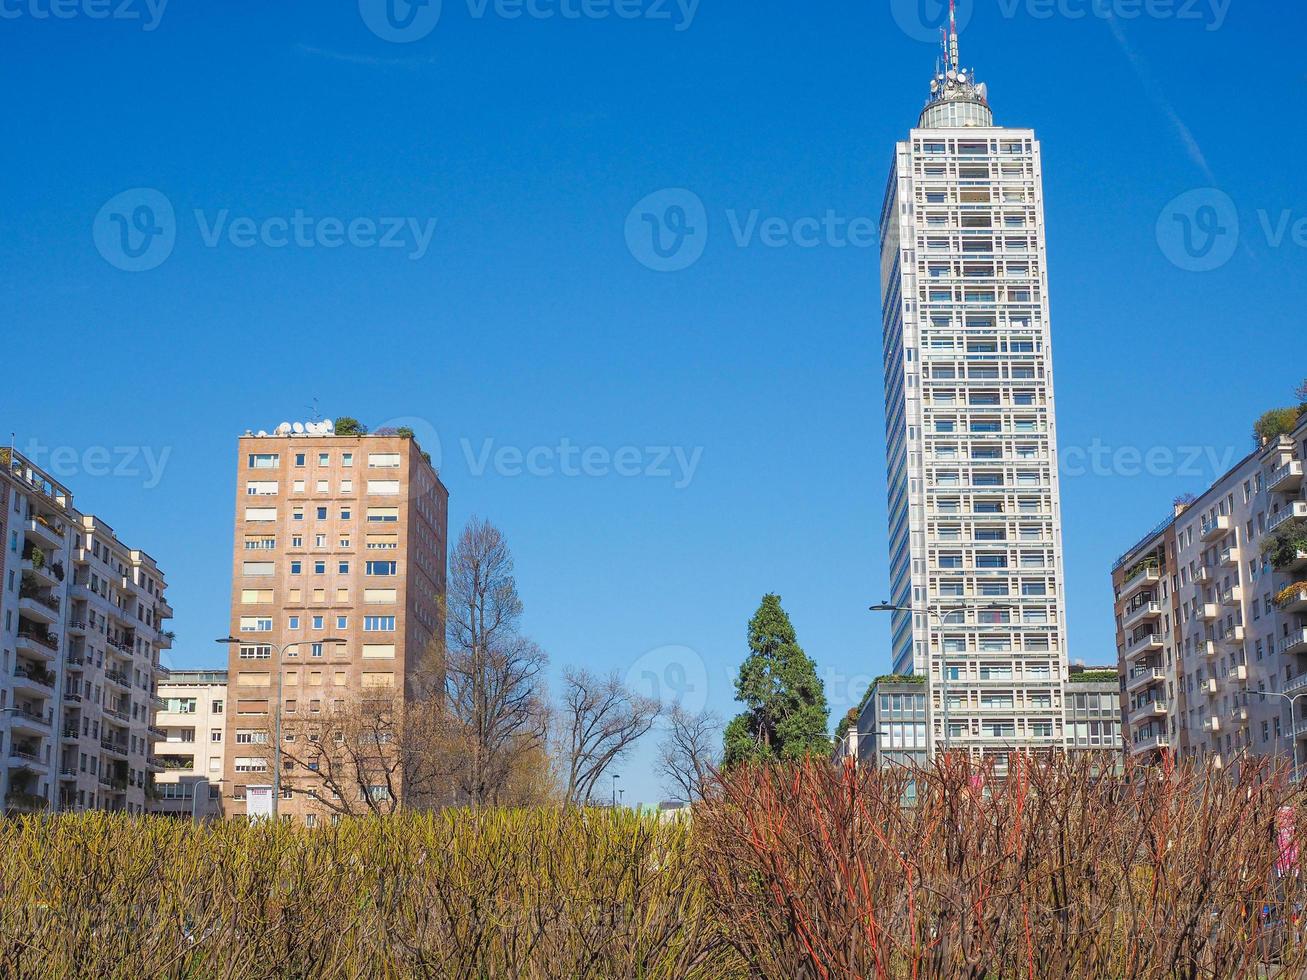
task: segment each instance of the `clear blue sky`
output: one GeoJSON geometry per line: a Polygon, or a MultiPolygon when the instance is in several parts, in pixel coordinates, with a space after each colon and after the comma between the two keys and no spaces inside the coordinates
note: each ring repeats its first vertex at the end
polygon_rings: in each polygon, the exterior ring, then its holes
{"type": "MultiPolygon", "coordinates": [[[[0,76],[6,92],[5,205],[0,211],[0,299],[8,374],[0,426],[23,446],[65,447],[76,497],[166,567],[176,614],[175,666],[214,664],[228,612],[235,436],[312,412],[381,421],[414,416],[439,435],[443,476],[451,492],[451,536],[475,512],[503,526],[517,555],[528,630],[562,663],[626,672],[649,651],[688,646],[704,663],[707,703],[728,716],[748,619],[765,591],[778,591],[827,682],[835,720],[887,664],[887,624],[864,610],[887,593],[878,261],[874,248],[736,246],[729,218],[877,217],[893,146],[916,120],[935,55],[910,4],[701,0],[690,20],[675,3],[625,0],[637,19],[506,17],[471,0],[445,0],[440,21],[426,36],[394,44],[368,28],[356,2],[172,2],[154,24],[145,0],[128,3],[144,20],[95,19],[96,0],[80,0],[69,19],[42,18],[49,0],[13,0],[0,24],[0,76]],[[401,248],[238,246],[245,222],[205,244],[214,223],[295,217],[437,219],[430,245],[401,248]],[[635,202],[664,188],[689,188],[705,205],[709,235],[701,260],[681,272],[652,272],[629,251],[623,231],[635,202]],[[660,469],[642,447],[702,448],[693,478],[516,475],[511,456],[480,470],[483,449],[557,447],[564,438],[577,447],[641,447],[628,466],[660,469]],[[175,210],[174,250],[151,271],[123,272],[97,251],[96,216],[122,190],[156,189],[175,210]],[[168,454],[160,481],[115,446],[168,454]]],[[[1304,219],[1304,6],[1115,3],[1123,18],[1069,17],[1085,3],[981,0],[964,6],[963,60],[979,68],[1001,124],[1035,127],[1043,142],[1061,448],[1171,449],[1176,465],[1064,476],[1063,493],[1072,656],[1096,662],[1114,658],[1109,567],[1116,554],[1163,515],[1173,495],[1207,485],[1211,463],[1182,468],[1189,445],[1231,458],[1248,450],[1250,421],[1307,374],[1302,342],[1307,250],[1261,231],[1257,211],[1304,219]],[[1209,185],[1228,193],[1242,228],[1240,247],[1216,271],[1188,272],[1166,258],[1155,231],[1165,206],[1180,193],[1209,185]]],[[[645,769],[653,747],[624,769],[628,802],[661,796],[645,769]]],[[[664,650],[640,663],[660,667],[694,657],[664,650]]]]}

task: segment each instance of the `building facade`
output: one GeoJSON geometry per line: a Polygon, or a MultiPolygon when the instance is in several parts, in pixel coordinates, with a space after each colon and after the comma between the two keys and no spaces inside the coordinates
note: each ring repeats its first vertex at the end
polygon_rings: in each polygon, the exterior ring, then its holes
{"type": "MultiPolygon", "coordinates": [[[[223,791],[224,813],[238,816],[247,813],[251,785],[266,795],[273,783],[268,742],[282,721],[301,728],[357,702],[361,695],[407,696],[419,672],[431,668],[432,642],[443,635],[442,599],[445,593],[448,493],[416,439],[402,435],[338,435],[326,432],[296,434],[283,427],[275,434],[246,434],[238,444],[232,603],[229,678],[223,791]]],[[[283,770],[279,815],[316,821],[313,803],[295,789],[313,774],[283,770]]]]}
{"type": "Polygon", "coordinates": [[[1297,697],[1307,693],[1307,503],[1303,475],[1307,449],[1307,415],[1302,415],[1293,431],[1266,441],[1192,501],[1178,507],[1169,521],[1120,558],[1113,571],[1120,660],[1125,668],[1129,751],[1137,757],[1152,761],[1165,755],[1225,767],[1246,755],[1280,755],[1300,766],[1307,763],[1307,698],[1297,697]]]}
{"type": "Polygon", "coordinates": [[[1122,716],[1123,681],[1118,667],[1086,667],[1078,665],[1071,669],[1063,693],[1065,712],[1066,746],[1069,752],[1089,752],[1097,756],[1111,752],[1110,769],[1120,772],[1124,763],[1123,721],[1122,716]]]}
{"type": "Polygon", "coordinates": [[[144,814],[158,764],[151,748],[160,736],[152,724],[158,679],[166,673],[159,656],[173,641],[164,624],[172,616],[164,576],[151,556],[120,541],[112,527],[98,517],[76,511],[70,491],[13,449],[4,451],[1,472],[4,548],[3,631],[0,636],[0,747],[5,763],[0,783],[8,809],[20,811],[98,809],[144,814]]]}
{"type": "Polygon", "coordinates": [[[849,750],[861,765],[885,766],[894,765],[924,767],[927,762],[927,698],[924,678],[918,677],[882,677],[874,683],[860,709],[856,724],[851,730],[849,750]]]}
{"type": "Polygon", "coordinates": [[[159,683],[160,705],[155,722],[163,737],[156,749],[161,770],[155,779],[156,797],[150,809],[156,814],[193,819],[207,819],[221,816],[221,789],[224,772],[225,723],[227,707],[227,671],[223,670],[172,671],[166,682],[159,683]]]}
{"type": "Polygon", "coordinates": [[[1059,494],[1040,149],[1033,130],[995,127],[985,88],[958,60],[955,32],[916,129],[897,146],[881,218],[881,262],[888,480],[893,672],[923,675],[928,679],[929,746],[996,754],[1064,745],[1062,697],[1067,661],[1059,494]]]}

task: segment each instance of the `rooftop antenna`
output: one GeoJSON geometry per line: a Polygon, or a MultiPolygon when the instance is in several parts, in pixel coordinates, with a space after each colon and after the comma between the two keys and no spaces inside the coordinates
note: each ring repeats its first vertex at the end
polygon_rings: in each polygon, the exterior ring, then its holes
{"type": "Polygon", "coordinates": [[[940,26],[940,39],[941,53],[942,57],[937,59],[937,76],[941,75],[949,69],[949,52],[948,37],[946,27],[940,26]]]}
{"type": "Polygon", "coordinates": [[[315,396],[312,400],[311,406],[309,407],[311,420],[315,423],[321,421],[322,417],[319,408],[319,402],[317,397],[315,396]]]}
{"type": "Polygon", "coordinates": [[[952,67],[956,68],[959,64],[959,49],[957,28],[956,21],[956,0],[950,0],[949,13],[950,47],[950,59],[952,67]]]}

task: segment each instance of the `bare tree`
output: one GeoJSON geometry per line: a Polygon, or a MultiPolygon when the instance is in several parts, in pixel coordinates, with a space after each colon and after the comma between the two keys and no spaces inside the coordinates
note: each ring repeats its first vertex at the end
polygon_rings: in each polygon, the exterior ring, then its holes
{"type": "Polygon", "coordinates": [[[720,718],[707,711],[693,714],[676,705],[667,714],[668,728],[661,743],[657,768],[665,780],[664,788],[678,799],[687,802],[694,802],[703,798],[704,792],[720,765],[720,749],[722,742],[720,718]]]}
{"type": "Polygon", "coordinates": [[[595,786],[611,764],[624,757],[639,739],[648,733],[660,714],[660,704],[656,701],[639,695],[626,688],[615,674],[607,678],[600,678],[584,670],[571,668],[565,671],[559,735],[561,753],[566,765],[565,800],[570,804],[590,801],[595,786]]]}
{"type": "Polygon", "coordinates": [[[503,534],[491,524],[473,517],[465,528],[451,557],[448,582],[446,651],[443,664],[445,691],[458,764],[454,777],[460,801],[476,806],[497,802],[519,767],[531,759],[536,766],[546,742],[548,713],[541,677],[549,659],[540,647],[517,632],[522,609],[513,574],[513,558],[503,534]]]}
{"type": "MultiPolygon", "coordinates": [[[[423,808],[437,803],[445,779],[435,764],[441,723],[437,706],[430,702],[408,702],[389,691],[363,692],[350,700],[338,702],[322,714],[284,719],[281,753],[283,790],[310,800],[326,811],[344,816],[390,815],[406,807],[423,808]]],[[[275,764],[274,748],[266,740],[257,747],[270,766],[275,764]]]]}

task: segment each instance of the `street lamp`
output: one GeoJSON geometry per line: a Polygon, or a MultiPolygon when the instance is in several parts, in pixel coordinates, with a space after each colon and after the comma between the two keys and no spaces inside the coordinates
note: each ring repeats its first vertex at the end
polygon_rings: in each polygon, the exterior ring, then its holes
{"type": "MultiPolygon", "coordinates": [[[[906,612],[910,614],[923,611],[934,617],[939,627],[941,635],[941,692],[943,700],[944,734],[944,749],[947,754],[951,745],[951,739],[949,721],[948,675],[947,655],[944,646],[943,631],[945,617],[955,612],[964,612],[973,606],[966,604],[941,607],[935,606],[916,607],[886,601],[868,607],[871,612],[906,612]]],[[[928,676],[931,653],[928,640],[926,654],[928,676]]],[[[999,607],[993,603],[982,608],[995,609],[999,607]]]]}
{"type": "Polygon", "coordinates": [[[613,799],[612,797],[614,811],[617,807],[617,782],[620,778],[620,774],[612,774],[613,788],[613,799]]]}
{"type": "MultiPolygon", "coordinates": [[[[1263,695],[1283,698],[1289,702],[1290,714],[1290,736],[1292,739],[1292,726],[1294,722],[1294,703],[1298,698],[1307,697],[1307,690],[1291,695],[1280,692],[1270,691],[1256,692],[1263,695]]],[[[1295,742],[1292,746],[1294,762],[1294,769],[1296,770],[1298,766],[1298,762],[1295,742]]]]}
{"type": "MultiPolygon", "coordinates": [[[[274,757],[272,816],[275,822],[279,817],[279,808],[281,788],[282,753],[282,739],[281,735],[282,715],[283,673],[281,663],[285,644],[259,643],[257,645],[270,647],[275,654],[276,678],[274,717],[274,757]]],[[[341,646],[346,645],[346,640],[334,637],[328,637],[314,642],[324,645],[341,646]]],[[[231,635],[214,640],[219,644],[228,645],[239,645],[244,641],[231,635]]]]}

